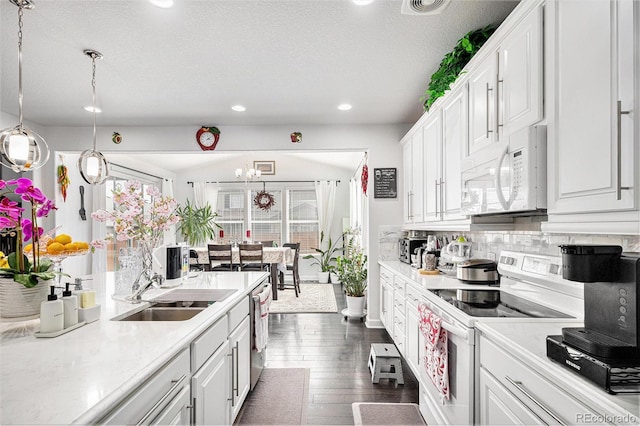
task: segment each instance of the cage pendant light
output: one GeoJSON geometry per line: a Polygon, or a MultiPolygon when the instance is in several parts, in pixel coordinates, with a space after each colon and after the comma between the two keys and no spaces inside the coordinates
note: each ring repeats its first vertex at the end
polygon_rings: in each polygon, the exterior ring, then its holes
{"type": "Polygon", "coordinates": [[[17,173],[29,171],[42,167],[47,161],[49,157],[49,149],[45,140],[37,133],[23,125],[23,102],[22,65],[23,11],[26,9],[33,9],[35,4],[30,0],[8,0],[18,7],[18,90],[19,124],[12,128],[7,128],[0,131],[0,153],[2,157],[1,165],[10,168],[17,173]]]}
{"type": "Polygon", "coordinates": [[[96,67],[96,59],[103,59],[102,53],[88,49],[83,52],[92,59],[92,85],[93,107],[93,145],[92,149],[85,150],[81,154],[78,161],[78,168],[83,179],[91,185],[95,185],[104,183],[108,177],[109,173],[108,163],[103,154],[96,150],[97,137],[96,134],[96,116],[97,112],[96,101],[96,81],[95,77],[96,67]]]}

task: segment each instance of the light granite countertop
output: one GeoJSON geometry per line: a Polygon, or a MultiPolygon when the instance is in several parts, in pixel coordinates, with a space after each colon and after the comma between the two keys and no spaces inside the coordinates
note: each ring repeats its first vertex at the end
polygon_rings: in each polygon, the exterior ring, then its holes
{"type": "MultiPolygon", "coordinates": [[[[113,274],[106,274],[85,282],[85,289],[96,290],[96,303],[101,304],[101,316],[99,320],[54,338],[36,338],[33,333],[39,330],[39,320],[0,324],[0,424],[49,424],[94,423],[116,406],[120,399],[132,391],[212,324],[225,315],[227,311],[267,278],[268,274],[261,272],[216,273],[207,272],[188,279],[180,288],[219,289],[234,289],[239,290],[221,302],[215,303],[193,318],[185,321],[163,322],[113,321],[111,319],[141,308],[141,304],[133,304],[113,299],[113,274]]],[[[153,289],[143,294],[146,300],[174,289],[153,289]]]]}

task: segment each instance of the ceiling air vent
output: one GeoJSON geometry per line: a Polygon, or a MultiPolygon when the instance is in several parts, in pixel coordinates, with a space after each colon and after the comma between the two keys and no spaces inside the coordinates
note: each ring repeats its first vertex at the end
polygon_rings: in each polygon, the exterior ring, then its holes
{"type": "Polygon", "coordinates": [[[412,15],[427,15],[438,14],[442,12],[447,6],[451,0],[402,0],[401,14],[412,15]]]}

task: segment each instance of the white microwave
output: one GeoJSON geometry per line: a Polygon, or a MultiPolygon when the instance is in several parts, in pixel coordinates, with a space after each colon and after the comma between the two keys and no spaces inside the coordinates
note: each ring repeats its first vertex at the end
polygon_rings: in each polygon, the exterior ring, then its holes
{"type": "Polygon", "coordinates": [[[546,176],[546,125],[535,125],[511,134],[507,140],[473,153],[462,162],[462,213],[468,215],[545,212],[547,205],[546,176]]]}

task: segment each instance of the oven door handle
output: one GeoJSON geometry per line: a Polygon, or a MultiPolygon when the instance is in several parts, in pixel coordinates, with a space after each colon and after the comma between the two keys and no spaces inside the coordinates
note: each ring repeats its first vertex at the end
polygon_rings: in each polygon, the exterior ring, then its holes
{"type": "Polygon", "coordinates": [[[471,338],[470,334],[471,330],[466,330],[461,327],[459,327],[442,320],[440,326],[448,332],[461,338],[465,340],[465,342],[469,342],[470,338],[471,338]]]}

